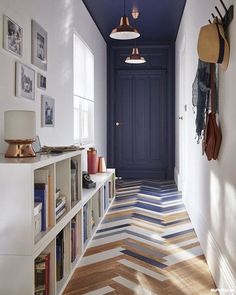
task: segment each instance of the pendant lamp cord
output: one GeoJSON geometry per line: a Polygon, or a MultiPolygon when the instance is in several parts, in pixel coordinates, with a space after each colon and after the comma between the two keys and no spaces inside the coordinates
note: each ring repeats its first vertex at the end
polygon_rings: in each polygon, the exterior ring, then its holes
{"type": "MultiPolygon", "coordinates": [[[[134,28],[137,29],[137,23],[136,25],[137,19],[135,17],[134,22],[134,28]]],[[[136,39],[135,37],[134,41],[135,49],[137,47],[136,42],[137,37],[136,39]]]]}
{"type": "Polygon", "coordinates": [[[125,12],[126,2],[125,0],[124,1],[124,16],[126,16],[125,12]]]}

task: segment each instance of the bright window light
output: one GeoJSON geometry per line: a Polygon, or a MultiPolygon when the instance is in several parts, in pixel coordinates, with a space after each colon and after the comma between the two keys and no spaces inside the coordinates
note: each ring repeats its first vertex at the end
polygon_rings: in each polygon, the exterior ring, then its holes
{"type": "Polygon", "coordinates": [[[94,55],[88,47],[78,35],[74,33],[74,39],[73,37],[74,45],[73,63],[74,71],[74,142],[80,145],[93,144],[94,138],[94,55]]]}

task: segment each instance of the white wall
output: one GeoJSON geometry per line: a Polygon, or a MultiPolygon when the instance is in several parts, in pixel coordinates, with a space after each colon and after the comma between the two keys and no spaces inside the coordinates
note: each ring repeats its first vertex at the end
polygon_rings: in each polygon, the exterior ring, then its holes
{"type": "Polygon", "coordinates": [[[5,50],[1,46],[0,53],[0,152],[5,152],[7,146],[4,142],[3,125],[3,115],[5,110],[12,109],[36,110],[37,132],[43,145],[68,145],[73,144],[73,64],[72,56],[73,48],[73,40],[72,36],[74,30],[82,37],[95,55],[95,145],[100,155],[106,156],[106,110],[107,106],[106,99],[107,95],[106,72],[107,68],[106,61],[106,44],[84,5],[82,0],[0,0],[0,42],[2,45],[3,17],[3,13],[9,17],[22,27],[24,31],[23,52],[23,57],[20,59],[5,50]],[[47,91],[42,91],[36,88],[36,98],[34,102],[23,98],[16,97],[14,92],[15,86],[15,60],[19,60],[47,76],[47,91]],[[48,32],[48,69],[45,73],[31,64],[31,19],[35,20],[48,32]],[[40,125],[40,107],[41,94],[46,94],[55,98],[56,108],[56,123],[55,128],[42,128],[40,125]]]}
{"type": "MultiPolygon", "coordinates": [[[[176,154],[176,180],[180,181],[179,185],[183,190],[183,196],[201,244],[206,255],[213,276],[219,288],[235,288],[235,293],[226,294],[236,294],[236,178],[236,158],[234,152],[236,148],[235,118],[236,102],[235,96],[236,90],[235,78],[236,68],[236,19],[234,19],[229,28],[229,35],[231,50],[229,66],[226,72],[220,71],[219,102],[220,120],[223,136],[223,140],[218,160],[209,162],[201,154],[201,144],[197,144],[195,136],[195,115],[192,109],[192,83],[195,77],[198,62],[197,47],[198,34],[201,26],[207,24],[212,12],[216,13],[214,8],[216,4],[224,14],[220,2],[215,0],[187,0],[185,11],[181,23],[176,43],[176,143],[177,147],[176,154]],[[179,115],[184,115],[184,121],[178,120],[179,115]],[[183,111],[185,102],[188,108],[187,112],[183,111]]],[[[235,1],[227,0],[225,2],[227,7],[235,1]]]]}

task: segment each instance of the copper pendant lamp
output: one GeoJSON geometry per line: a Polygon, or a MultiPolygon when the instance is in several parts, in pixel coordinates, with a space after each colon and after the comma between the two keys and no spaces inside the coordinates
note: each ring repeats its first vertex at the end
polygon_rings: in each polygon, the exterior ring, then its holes
{"type": "MultiPolygon", "coordinates": [[[[133,47],[131,55],[126,58],[125,63],[132,64],[142,64],[146,62],[145,58],[140,55],[139,50],[136,45],[136,40],[134,40],[134,47],[133,47]]],[[[136,20],[137,20],[139,16],[139,12],[137,10],[133,10],[132,12],[132,16],[135,21],[135,28],[136,26],[136,20]]]]}
{"type": "Polygon", "coordinates": [[[120,20],[120,24],[117,28],[113,29],[110,35],[111,38],[119,40],[126,40],[138,38],[140,35],[140,33],[134,28],[129,24],[129,20],[125,13],[125,0],[124,1],[124,16],[122,16],[120,20]]]}
{"type": "Polygon", "coordinates": [[[126,58],[125,63],[134,64],[142,64],[146,62],[145,58],[140,55],[139,50],[137,47],[134,47],[132,50],[132,54],[126,58]]]}

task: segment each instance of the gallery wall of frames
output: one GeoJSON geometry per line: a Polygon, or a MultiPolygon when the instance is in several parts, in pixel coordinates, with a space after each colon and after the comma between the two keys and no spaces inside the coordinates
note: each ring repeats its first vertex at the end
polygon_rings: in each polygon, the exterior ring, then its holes
{"type": "Polygon", "coordinates": [[[107,104],[107,82],[105,78],[107,74],[107,48],[106,43],[92,19],[82,1],[70,1],[10,0],[0,0],[0,153],[5,153],[7,145],[4,139],[4,112],[8,110],[25,110],[36,111],[36,133],[39,137],[42,145],[63,146],[74,144],[74,104],[73,87],[74,83],[73,60],[73,36],[75,32],[81,37],[94,54],[94,78],[95,82],[94,89],[95,96],[94,115],[95,136],[94,143],[99,153],[105,157],[107,152],[106,126],[107,104]]]}
{"type": "Polygon", "coordinates": [[[20,98],[32,100],[35,100],[35,88],[45,91],[41,95],[41,127],[55,127],[55,99],[46,94],[47,86],[47,79],[46,75],[48,62],[47,55],[47,49],[48,35],[45,29],[33,19],[31,21],[31,64],[35,66],[38,70],[35,71],[31,66],[26,64],[21,61],[24,53],[23,45],[24,35],[24,31],[22,27],[9,17],[7,15],[3,15],[3,47],[5,50],[18,57],[15,62],[15,95],[20,98]]]}

